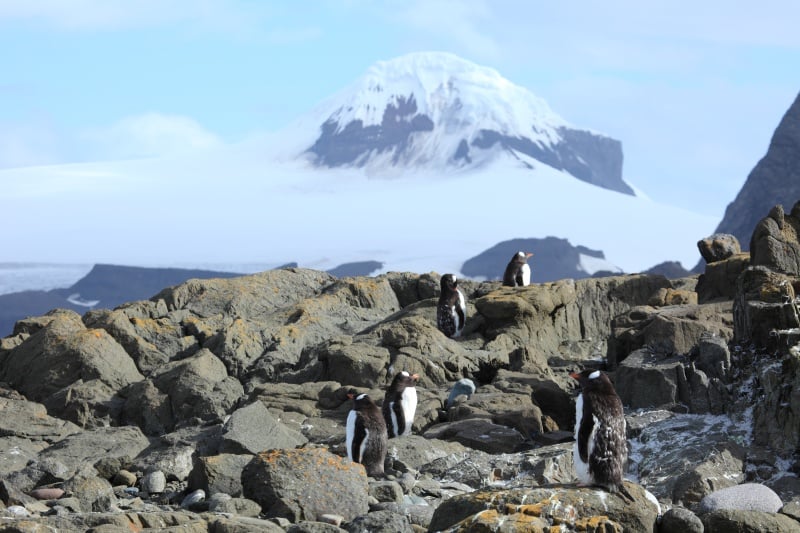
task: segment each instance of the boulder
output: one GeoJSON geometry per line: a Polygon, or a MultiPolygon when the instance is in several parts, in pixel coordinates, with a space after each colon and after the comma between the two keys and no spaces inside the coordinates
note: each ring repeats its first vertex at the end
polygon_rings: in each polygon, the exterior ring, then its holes
{"type": "Polygon", "coordinates": [[[634,497],[631,503],[621,497],[591,488],[549,487],[505,490],[501,489],[486,489],[447,499],[435,510],[429,529],[431,531],[495,531],[503,524],[503,530],[530,530],[536,527],[546,530],[553,524],[564,524],[575,530],[592,530],[640,533],[653,533],[660,509],[651,501],[641,486],[626,481],[626,489],[634,497]]]}
{"type": "Polygon", "coordinates": [[[45,326],[7,353],[0,368],[0,378],[31,400],[41,402],[60,390],[80,380],[98,379],[114,391],[144,379],[127,353],[104,329],[87,329],[83,324],[79,315],[73,311],[57,310],[51,312],[52,318],[45,326]]]}
{"type": "Polygon", "coordinates": [[[700,516],[706,531],[711,532],[759,532],[782,533],[794,533],[800,530],[800,522],[782,514],[753,511],[731,510],[717,510],[700,516]]]}
{"type": "Polygon", "coordinates": [[[318,520],[321,515],[328,513],[340,514],[348,521],[368,512],[368,483],[366,473],[363,466],[319,448],[306,448],[291,450],[275,450],[259,453],[245,468],[242,474],[243,495],[259,503],[266,517],[284,517],[295,523],[301,520],[318,520]]]}
{"type": "Polygon", "coordinates": [[[253,459],[253,455],[249,454],[238,455],[234,454],[220,454],[206,457],[197,457],[191,474],[188,483],[189,488],[193,490],[202,489],[210,496],[221,493],[236,497],[243,495],[242,480],[242,473],[244,469],[253,459]]]}
{"type": "Polygon", "coordinates": [[[219,419],[228,414],[244,393],[242,385],[234,378],[228,376],[224,365],[213,353],[205,348],[186,359],[171,362],[161,366],[145,381],[136,384],[122,393],[127,398],[124,408],[124,420],[129,423],[135,423],[148,433],[170,431],[177,423],[197,418],[206,421],[219,419]]]}
{"type": "Polygon", "coordinates": [[[491,453],[511,453],[517,451],[525,441],[525,437],[515,429],[495,424],[489,420],[477,418],[463,420],[435,425],[428,429],[423,435],[427,438],[456,441],[468,447],[491,453]]]}
{"type": "Polygon", "coordinates": [[[609,341],[608,356],[608,364],[613,369],[634,351],[646,347],[651,351],[666,355],[680,355],[689,353],[703,336],[714,335],[727,340],[733,338],[731,307],[731,302],[720,302],[715,304],[670,306],[657,309],[649,306],[636,307],[623,314],[615,316],[612,322],[612,335],[609,341]]]}
{"type": "Polygon", "coordinates": [[[134,302],[124,305],[114,310],[98,310],[87,313],[84,320],[88,327],[104,329],[130,354],[141,374],[148,375],[159,366],[171,360],[186,357],[200,349],[199,340],[194,336],[184,334],[184,329],[181,324],[169,318],[166,305],[163,300],[134,302]]]}
{"type": "Polygon", "coordinates": [[[758,348],[779,349],[786,349],[799,340],[795,332],[800,326],[800,313],[795,302],[795,293],[793,285],[793,278],[763,266],[753,266],[744,270],[737,280],[736,293],[733,310],[735,340],[742,344],[753,342],[758,348]],[[780,331],[788,333],[781,337],[780,331]]]}
{"type": "Polygon", "coordinates": [[[358,517],[346,524],[345,528],[348,533],[369,533],[381,531],[401,533],[414,533],[415,531],[410,522],[408,517],[398,513],[386,510],[380,510],[364,515],[358,517]]]}
{"type": "Polygon", "coordinates": [[[658,529],[659,533],[704,533],[704,526],[700,518],[691,511],[682,507],[673,507],[665,512],[660,522],[658,529]]]}
{"type": "Polygon", "coordinates": [[[269,411],[259,400],[233,412],[223,427],[220,452],[227,454],[255,454],[262,451],[279,448],[291,449],[306,443],[307,439],[301,434],[288,428],[277,419],[271,415],[269,411]]]}
{"type": "Polygon", "coordinates": [[[800,201],[793,206],[790,214],[785,214],[782,204],[776,205],[770,210],[769,214],[758,223],[753,231],[750,243],[751,264],[755,266],[764,266],[774,271],[794,276],[800,276],[800,242],[798,242],[798,231],[800,231],[800,201]]]}
{"type": "Polygon", "coordinates": [[[741,253],[741,247],[739,241],[734,235],[721,233],[716,233],[697,242],[697,245],[701,255],[707,264],[711,264],[717,262],[727,259],[737,254],[741,253]]]}
{"type": "Polygon", "coordinates": [[[124,427],[113,427],[99,428],[70,435],[42,451],[35,462],[28,465],[22,470],[15,473],[13,478],[21,490],[28,490],[41,485],[69,479],[86,467],[111,457],[129,458],[135,457],[151,444],[137,427],[126,426],[124,427]]]}
{"type": "Polygon", "coordinates": [[[746,268],[750,266],[750,255],[746,253],[740,253],[719,261],[706,265],[704,272],[700,275],[696,287],[698,303],[707,303],[722,300],[732,300],[736,294],[736,280],[746,268]]]}
{"type": "Polygon", "coordinates": [[[755,511],[770,513],[777,513],[783,506],[782,500],[773,490],[766,486],[758,483],[745,483],[717,490],[703,497],[698,507],[698,512],[702,514],[719,510],[732,510],[755,511]]]}

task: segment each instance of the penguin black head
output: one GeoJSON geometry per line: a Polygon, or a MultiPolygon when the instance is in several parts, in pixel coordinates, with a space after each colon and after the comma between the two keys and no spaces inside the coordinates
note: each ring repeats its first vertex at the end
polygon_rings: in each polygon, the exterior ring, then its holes
{"type": "Polygon", "coordinates": [[[583,392],[612,393],[616,394],[613,385],[607,375],[599,370],[586,369],[581,372],[571,372],[570,377],[577,380],[583,392]]]}
{"type": "Polygon", "coordinates": [[[347,394],[347,397],[353,400],[353,410],[360,410],[374,403],[372,399],[365,393],[358,394],[354,391],[352,391],[347,394]]]}
{"type": "Polygon", "coordinates": [[[514,261],[520,263],[525,263],[530,257],[534,255],[533,253],[527,252],[519,251],[512,257],[511,261],[514,261]]]}
{"type": "Polygon", "coordinates": [[[453,274],[444,274],[441,279],[441,290],[444,295],[453,291],[457,288],[458,282],[457,277],[453,274]]]}
{"type": "Polygon", "coordinates": [[[391,390],[399,390],[406,387],[414,387],[419,379],[419,374],[411,374],[406,371],[402,371],[395,376],[389,388],[391,390]]]}

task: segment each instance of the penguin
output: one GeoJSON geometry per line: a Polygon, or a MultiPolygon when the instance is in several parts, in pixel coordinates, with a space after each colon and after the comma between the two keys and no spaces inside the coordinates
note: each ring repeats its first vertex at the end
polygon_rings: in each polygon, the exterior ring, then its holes
{"type": "Polygon", "coordinates": [[[417,394],[415,386],[419,378],[419,374],[410,374],[405,370],[396,375],[385,394],[382,406],[382,413],[387,426],[388,438],[410,435],[417,405],[417,394]]]}
{"type": "Polygon", "coordinates": [[[599,370],[586,369],[579,373],[573,372],[569,375],[578,381],[581,390],[576,400],[575,442],[573,448],[573,458],[579,484],[599,486],[611,493],[619,493],[632,501],[633,499],[623,485],[623,475],[628,453],[626,435],[626,425],[622,403],[607,375],[599,370]]]}
{"type": "Polygon", "coordinates": [[[527,260],[534,254],[520,251],[512,257],[505,270],[503,277],[503,286],[515,287],[516,286],[528,286],[530,283],[531,270],[527,260]]]}
{"type": "Polygon", "coordinates": [[[460,336],[464,327],[466,316],[466,301],[463,294],[457,285],[458,283],[456,276],[452,274],[446,274],[441,277],[441,294],[438,302],[437,311],[437,327],[441,331],[448,337],[455,338],[460,336]]]}
{"type": "Polygon", "coordinates": [[[347,397],[353,399],[353,408],[348,414],[346,426],[346,446],[348,457],[351,461],[361,463],[365,468],[368,476],[377,477],[384,475],[384,463],[388,446],[387,428],[380,409],[367,394],[348,393],[347,397]]]}

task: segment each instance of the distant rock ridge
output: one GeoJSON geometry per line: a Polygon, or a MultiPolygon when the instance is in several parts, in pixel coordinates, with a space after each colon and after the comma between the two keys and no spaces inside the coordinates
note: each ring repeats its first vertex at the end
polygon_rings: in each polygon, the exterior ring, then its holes
{"type": "Polygon", "coordinates": [[[473,64],[450,54],[436,53],[417,53],[376,64],[348,90],[339,95],[321,115],[319,136],[307,150],[316,165],[328,167],[351,166],[368,168],[377,174],[388,168],[425,168],[432,169],[477,167],[489,163],[502,152],[521,159],[528,158],[568,173],[585,182],[632,196],[635,192],[622,178],[622,149],[619,141],[594,132],[574,128],[553,112],[545,102],[525,89],[514,85],[493,70],[473,64]]]}
{"type": "Polygon", "coordinates": [[[573,246],[568,240],[551,236],[542,239],[536,238],[520,238],[504,241],[465,261],[461,270],[463,275],[477,279],[496,280],[501,278],[505,268],[512,255],[519,251],[530,252],[534,254],[528,261],[531,267],[531,280],[537,283],[548,282],[563,279],[582,279],[590,277],[599,272],[609,275],[620,274],[620,269],[606,261],[604,253],[581,245],[573,246]]]}
{"type": "Polygon", "coordinates": [[[745,252],[750,249],[750,243],[754,228],[761,219],[773,206],[780,204],[788,213],[795,201],[800,200],[800,93],[786,112],[775,131],[766,154],[756,165],[749,174],[745,183],[734,200],[728,206],[716,232],[735,235],[745,252]]]}

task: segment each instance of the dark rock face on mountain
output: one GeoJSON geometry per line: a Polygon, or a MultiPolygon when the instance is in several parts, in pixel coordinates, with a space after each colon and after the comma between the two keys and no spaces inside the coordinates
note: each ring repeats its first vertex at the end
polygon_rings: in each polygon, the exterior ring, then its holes
{"type": "MultiPolygon", "coordinates": [[[[633,195],[633,191],[622,178],[623,157],[621,143],[614,139],[586,131],[560,127],[557,131],[561,138],[555,145],[545,145],[530,138],[508,135],[484,128],[471,142],[463,138],[449,158],[454,167],[472,163],[474,151],[501,149],[510,153],[526,155],[556,169],[564,171],[585,182],[622,193],[633,195]]],[[[322,125],[319,137],[308,150],[317,165],[329,167],[350,166],[362,167],[375,155],[389,153],[392,165],[407,164],[420,158],[414,149],[413,136],[423,138],[438,127],[427,115],[418,113],[415,99],[412,94],[409,98],[397,97],[396,103],[387,105],[380,125],[364,125],[362,121],[355,120],[342,126],[334,120],[328,120],[322,125]]]]}
{"type": "Polygon", "coordinates": [[[479,279],[496,280],[502,278],[506,266],[514,254],[520,251],[529,252],[535,254],[527,261],[531,268],[531,281],[539,283],[564,279],[582,279],[591,277],[592,273],[581,269],[581,255],[600,260],[604,259],[604,252],[589,249],[583,246],[572,246],[568,240],[554,237],[547,237],[543,239],[514,239],[502,242],[463,263],[461,272],[466,276],[479,279]]]}
{"type": "Polygon", "coordinates": [[[727,208],[724,216],[717,229],[717,233],[728,233],[734,235],[739,241],[743,249],[749,250],[752,234],[757,222],[775,205],[782,205],[787,211],[800,197],[800,93],[782,119],[774,133],[766,154],[751,171],[744,185],[734,200],[727,208]]]}
{"type": "MultiPolygon", "coordinates": [[[[233,278],[195,279],[164,289],[152,298],[80,314],[64,309],[18,321],[14,334],[0,340],[0,529],[18,531],[156,530],[179,531],[548,531],[659,531],[658,518],[670,506],[672,519],[684,524],[704,523],[708,531],[756,531],[761,523],[775,532],[800,528],[800,483],[796,451],[800,443],[800,365],[798,303],[792,292],[799,275],[776,271],[781,259],[749,266],[740,274],[733,297],[699,304],[692,277],[673,281],[661,275],[626,275],[504,287],[498,282],[461,281],[469,312],[463,337],[450,340],[435,327],[439,275],[399,273],[341,279],[324,272],[292,267],[233,278]],[[628,469],[638,482],[624,482],[632,501],[592,487],[576,487],[572,451],[576,385],[568,373],[582,367],[608,371],[626,406],[631,455],[628,469]],[[386,385],[401,370],[419,374],[417,407],[411,435],[391,439],[383,478],[369,478],[363,466],[347,459],[344,423],[352,406],[349,393],[367,393],[381,403],[386,385]],[[716,492],[746,482],[760,487],[747,493],[758,505],[716,492]],[[471,394],[448,399],[455,382],[468,377],[477,385],[471,394]]],[[[785,234],[784,250],[798,241],[785,234]]]]}

